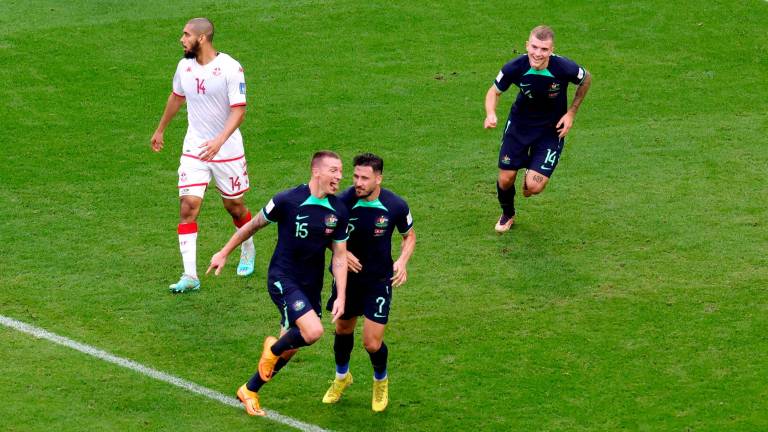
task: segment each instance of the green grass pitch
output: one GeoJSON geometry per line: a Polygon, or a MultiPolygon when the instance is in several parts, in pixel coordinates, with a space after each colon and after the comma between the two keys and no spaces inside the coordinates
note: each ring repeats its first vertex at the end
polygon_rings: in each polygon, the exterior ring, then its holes
{"type": "MultiPolygon", "coordinates": [[[[199,294],[173,296],[166,289],[182,271],[175,232],[177,217],[176,167],[186,123],[183,113],[168,127],[164,152],[153,154],[148,143],[164,106],[181,49],[178,39],[186,19],[206,15],[217,25],[216,47],[238,59],[245,68],[249,94],[248,116],[242,128],[253,189],[245,199],[257,211],[273,193],[308,180],[308,158],[314,150],[331,148],[343,155],[349,185],[353,155],[370,150],[385,157],[385,185],[405,196],[412,208],[419,240],[406,285],[396,291],[386,340],[390,348],[390,408],[379,416],[370,412],[370,364],[358,338],[351,363],[356,382],[336,407],[319,402],[333,374],[332,326],[321,341],[307,349],[261,392],[263,405],[296,419],[337,431],[545,430],[550,431],[751,431],[768,429],[768,187],[767,105],[768,1],[513,2],[212,1],[158,2],[154,1],[0,1],[0,313],[231,395],[254,371],[263,337],[277,331],[277,313],[265,290],[265,271],[275,240],[274,227],[257,234],[257,273],[249,279],[236,278],[232,261],[221,278],[203,277],[199,294]],[[504,237],[492,232],[498,213],[494,185],[500,130],[483,130],[483,96],[502,64],[523,50],[528,30],[541,22],[555,27],[556,51],[589,68],[595,80],[569,135],[561,163],[544,195],[517,201],[519,223],[504,237]]],[[[0,337],[0,429],[10,431],[291,430],[65,348],[2,327],[0,337]]],[[[198,270],[232,233],[232,225],[215,192],[210,190],[199,221],[198,270]]],[[[505,94],[497,112],[502,121],[514,97],[505,94]]]]}

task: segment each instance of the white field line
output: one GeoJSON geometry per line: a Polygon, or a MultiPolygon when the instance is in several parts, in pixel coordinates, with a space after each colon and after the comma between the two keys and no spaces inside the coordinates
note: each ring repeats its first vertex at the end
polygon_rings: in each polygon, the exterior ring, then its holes
{"type": "MultiPolygon", "coordinates": [[[[140,364],[131,360],[119,357],[99,349],[50,332],[38,327],[4,316],[0,314],[0,324],[16,330],[81,352],[113,364],[132,370],[141,374],[173,385],[188,391],[193,392],[232,407],[244,409],[239,400],[203,386],[140,364]]],[[[305,432],[327,432],[326,430],[314,425],[308,424],[270,410],[265,410],[267,414],[266,418],[305,432]]]]}

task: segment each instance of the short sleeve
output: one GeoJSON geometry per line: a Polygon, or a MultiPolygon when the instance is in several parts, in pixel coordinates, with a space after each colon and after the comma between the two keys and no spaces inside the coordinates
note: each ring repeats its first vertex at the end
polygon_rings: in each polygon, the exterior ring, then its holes
{"type": "Polygon", "coordinates": [[[495,87],[501,92],[505,92],[510,88],[512,84],[518,84],[525,70],[521,72],[519,67],[520,57],[509,62],[502,67],[495,79],[494,82],[495,87]]]}
{"type": "Polygon", "coordinates": [[[230,107],[242,106],[246,106],[246,86],[243,68],[237,61],[233,61],[228,69],[227,78],[228,95],[230,107]]]}
{"type": "Polygon", "coordinates": [[[284,209],[287,196],[286,197],[286,192],[281,192],[276,195],[263,207],[261,211],[265,219],[269,222],[273,223],[278,222],[285,217],[285,213],[284,209]]]}
{"type": "Polygon", "coordinates": [[[335,207],[340,209],[337,212],[338,221],[334,232],[333,237],[334,242],[345,242],[348,240],[349,236],[347,232],[348,228],[349,218],[349,214],[346,207],[340,206],[335,207]]]}
{"type": "Polygon", "coordinates": [[[180,62],[177,67],[176,71],[173,78],[172,89],[173,93],[181,97],[185,97],[185,95],[181,81],[181,75],[182,63],[180,62]]]}
{"type": "Polygon", "coordinates": [[[564,57],[559,57],[562,61],[562,65],[566,80],[576,85],[580,85],[587,76],[587,71],[579,65],[573,61],[569,59],[564,57]]]}
{"type": "Polygon", "coordinates": [[[399,233],[403,235],[410,231],[413,226],[413,219],[409,208],[406,202],[404,200],[401,204],[395,223],[399,233]]]}

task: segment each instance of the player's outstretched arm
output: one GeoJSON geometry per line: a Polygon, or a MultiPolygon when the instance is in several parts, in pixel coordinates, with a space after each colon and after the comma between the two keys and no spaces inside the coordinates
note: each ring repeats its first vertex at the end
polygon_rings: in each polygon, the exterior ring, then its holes
{"type": "Polygon", "coordinates": [[[331,248],[333,253],[332,260],[332,271],[337,293],[337,297],[333,304],[331,313],[332,315],[332,322],[334,322],[344,314],[345,308],[347,277],[347,251],[346,242],[333,242],[331,248]]]}
{"type": "Polygon", "coordinates": [[[557,135],[561,138],[565,137],[571,128],[576,114],[590,87],[592,78],[590,72],[586,71],[586,75],[582,83],[577,88],[571,105],[566,113],[559,121],[556,126],[559,134],[557,135]]]}
{"type": "Polygon", "coordinates": [[[256,232],[270,223],[264,217],[263,213],[259,212],[257,216],[237,230],[235,233],[219,252],[213,255],[208,269],[205,274],[209,274],[212,269],[215,269],[215,275],[219,275],[226,262],[228,255],[238,246],[253,235],[256,232]]]}
{"type": "Polygon", "coordinates": [[[393,270],[392,285],[396,287],[404,284],[407,280],[407,264],[415,250],[416,238],[415,230],[413,228],[403,236],[403,240],[401,244],[401,253],[398,259],[393,263],[393,270]]]}
{"type": "Polygon", "coordinates": [[[178,112],[180,108],[185,102],[185,98],[179,96],[172,92],[169,96],[167,103],[157,128],[153,134],[151,141],[152,150],[158,152],[163,149],[164,141],[164,131],[168,125],[178,112]]]}
{"type": "Polygon", "coordinates": [[[489,89],[486,95],[485,99],[485,103],[486,117],[484,121],[484,128],[496,128],[498,120],[497,118],[496,111],[501,94],[498,90],[494,84],[489,89]]]}
{"type": "Polygon", "coordinates": [[[213,139],[205,142],[199,146],[201,150],[198,155],[201,160],[208,161],[212,160],[226,141],[239,127],[245,119],[246,111],[246,106],[236,106],[230,108],[230,112],[223,129],[221,133],[213,139]]]}

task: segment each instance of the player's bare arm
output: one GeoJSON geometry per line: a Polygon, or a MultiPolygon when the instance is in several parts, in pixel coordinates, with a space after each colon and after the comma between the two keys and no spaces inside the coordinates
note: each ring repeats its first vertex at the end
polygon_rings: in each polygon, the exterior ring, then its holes
{"type": "Polygon", "coordinates": [[[337,292],[337,297],[333,304],[331,313],[332,315],[332,322],[334,322],[344,314],[346,297],[347,275],[347,251],[346,242],[333,242],[331,248],[333,253],[332,260],[332,272],[337,292]]]}
{"type": "Polygon", "coordinates": [[[494,128],[497,126],[498,118],[497,120],[496,110],[500,98],[501,92],[500,93],[494,84],[489,89],[486,95],[485,99],[485,103],[486,117],[484,123],[484,128],[494,128]]]}
{"type": "Polygon", "coordinates": [[[246,106],[236,106],[230,108],[230,112],[226,122],[222,131],[218,136],[211,140],[205,142],[198,147],[202,150],[198,155],[201,160],[208,161],[212,160],[226,141],[239,127],[245,119],[246,111],[246,106]]]}
{"type": "Polygon", "coordinates": [[[185,98],[174,93],[170,94],[159,124],[151,139],[152,150],[158,152],[162,150],[164,143],[164,131],[168,125],[178,112],[181,107],[185,102],[185,98]]]}
{"type": "Polygon", "coordinates": [[[226,262],[227,257],[233,250],[259,230],[270,223],[266,220],[262,212],[258,212],[257,216],[237,230],[234,234],[221,250],[212,256],[209,268],[207,269],[206,274],[209,274],[212,269],[215,269],[215,275],[219,275],[226,262]]]}
{"type": "Polygon", "coordinates": [[[407,280],[407,264],[415,250],[416,238],[415,230],[413,228],[403,236],[401,247],[401,252],[399,257],[393,264],[393,270],[392,285],[396,287],[403,285],[407,280]]]}
{"type": "Polygon", "coordinates": [[[591,74],[588,71],[583,81],[577,88],[571,105],[566,113],[559,121],[556,126],[559,133],[558,137],[562,138],[565,137],[571,128],[576,114],[588,91],[591,85],[591,74]]]}

